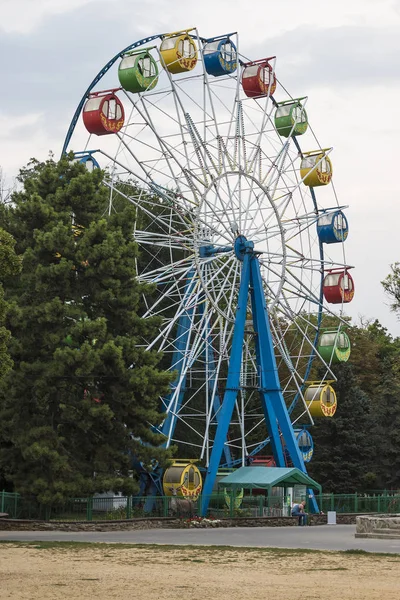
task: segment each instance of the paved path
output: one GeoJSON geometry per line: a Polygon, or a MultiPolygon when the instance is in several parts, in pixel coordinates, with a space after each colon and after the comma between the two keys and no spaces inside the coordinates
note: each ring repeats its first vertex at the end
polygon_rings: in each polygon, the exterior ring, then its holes
{"type": "Polygon", "coordinates": [[[204,545],[216,545],[258,547],[306,548],[325,550],[341,550],[360,549],[371,552],[377,552],[400,553],[400,540],[386,540],[358,539],[354,538],[355,526],[349,525],[325,525],[312,527],[239,528],[203,529],[162,529],[103,532],[14,531],[0,531],[0,540],[33,541],[73,541],[141,544],[204,545]]]}

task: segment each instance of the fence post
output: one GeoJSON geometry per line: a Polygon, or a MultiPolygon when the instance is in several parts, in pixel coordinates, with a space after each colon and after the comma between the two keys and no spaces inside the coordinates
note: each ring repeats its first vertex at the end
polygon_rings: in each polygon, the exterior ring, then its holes
{"type": "Polygon", "coordinates": [[[234,488],[232,487],[230,491],[230,503],[229,512],[230,518],[233,518],[234,514],[234,488]]]}
{"type": "Polygon", "coordinates": [[[169,497],[164,495],[162,498],[163,498],[163,515],[164,517],[168,517],[169,498],[169,497]]]}
{"type": "Polygon", "coordinates": [[[4,507],[5,509],[5,493],[4,489],[1,493],[1,508],[0,512],[5,512],[4,507]]]}
{"type": "Polygon", "coordinates": [[[263,510],[264,502],[264,498],[261,494],[259,497],[259,512],[258,516],[261,517],[263,517],[263,510]]]}
{"type": "Polygon", "coordinates": [[[335,494],[331,493],[330,500],[330,505],[331,505],[330,507],[331,511],[334,511],[334,495],[335,494]]]}
{"type": "Polygon", "coordinates": [[[126,513],[126,517],[127,519],[131,519],[132,513],[132,496],[128,496],[127,498],[126,513]]]}
{"type": "Polygon", "coordinates": [[[87,503],[86,520],[88,521],[92,521],[93,515],[93,497],[89,497],[88,499],[87,497],[87,503]]]}
{"type": "Polygon", "coordinates": [[[358,511],[358,496],[356,492],[354,495],[354,512],[357,513],[358,511]]]}
{"type": "Polygon", "coordinates": [[[378,495],[377,500],[377,510],[379,514],[380,511],[380,495],[378,495]]]}

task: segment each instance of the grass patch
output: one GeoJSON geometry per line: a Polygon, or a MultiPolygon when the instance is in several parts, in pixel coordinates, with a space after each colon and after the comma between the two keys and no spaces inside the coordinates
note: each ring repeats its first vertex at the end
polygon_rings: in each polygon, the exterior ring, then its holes
{"type": "Polygon", "coordinates": [[[187,559],[188,561],[196,563],[204,563],[207,562],[203,559],[187,559]]]}
{"type": "Polygon", "coordinates": [[[306,569],[306,571],[344,571],[348,570],[347,568],[343,567],[320,567],[322,568],[318,568],[306,569]]]}
{"type": "MultiPolygon", "coordinates": [[[[306,548],[255,547],[217,545],[213,546],[193,545],[149,544],[139,544],[95,542],[57,541],[26,541],[0,540],[0,545],[7,545],[25,548],[30,547],[40,550],[73,550],[77,551],[84,550],[125,550],[129,549],[140,550],[150,552],[168,553],[184,552],[186,553],[191,551],[205,555],[215,556],[215,552],[233,552],[238,555],[251,553],[268,554],[270,558],[281,558],[305,555],[316,555],[321,554],[359,556],[367,557],[389,557],[393,558],[400,555],[400,553],[366,552],[368,551],[357,549],[353,549],[341,551],[321,550],[306,548]]],[[[108,557],[112,556],[108,553],[108,557]]],[[[248,560],[252,560],[249,556],[248,560]]]]}

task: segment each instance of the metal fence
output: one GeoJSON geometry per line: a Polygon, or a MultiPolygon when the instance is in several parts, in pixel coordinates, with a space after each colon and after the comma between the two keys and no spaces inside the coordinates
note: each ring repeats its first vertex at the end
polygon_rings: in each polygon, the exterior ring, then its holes
{"type": "Polygon", "coordinates": [[[335,511],[338,513],[400,513],[400,494],[383,494],[365,495],[356,493],[354,494],[323,494],[316,496],[320,511],[326,512],[329,511],[335,511]]]}
{"type": "Polygon", "coordinates": [[[0,494],[0,513],[5,513],[12,517],[12,518],[16,518],[20,501],[20,495],[17,493],[11,493],[3,491],[0,494]]]}
{"type": "MultiPolygon", "coordinates": [[[[8,514],[11,518],[68,521],[87,521],[118,520],[154,517],[168,517],[191,518],[200,514],[201,497],[190,501],[184,499],[161,496],[152,497],[122,496],[101,496],[81,498],[72,498],[60,505],[46,506],[40,504],[33,498],[25,498],[16,493],[2,491],[0,495],[0,512],[8,514]]],[[[208,516],[212,518],[228,518],[247,517],[252,518],[269,516],[278,517],[291,515],[289,499],[282,496],[252,495],[237,496],[233,494],[228,495],[220,493],[211,495],[209,503],[208,516]]],[[[321,512],[335,511],[339,513],[400,513],[400,493],[383,493],[370,495],[356,494],[322,494],[315,497],[321,512]]]]}

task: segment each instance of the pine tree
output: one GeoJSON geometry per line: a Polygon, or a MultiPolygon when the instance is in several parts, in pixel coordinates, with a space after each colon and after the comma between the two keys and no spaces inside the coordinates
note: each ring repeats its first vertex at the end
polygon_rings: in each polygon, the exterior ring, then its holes
{"type": "Polygon", "coordinates": [[[4,298],[4,292],[2,284],[5,279],[9,279],[17,274],[20,270],[21,266],[21,262],[16,254],[14,249],[15,241],[10,234],[0,228],[0,380],[3,378],[12,366],[12,362],[7,348],[10,336],[10,332],[5,328],[5,320],[7,304],[4,298]]]}
{"type": "Polygon", "coordinates": [[[321,483],[324,491],[338,493],[349,493],[363,490],[366,476],[370,471],[374,460],[374,449],[371,444],[371,435],[373,424],[371,417],[371,405],[369,397],[358,387],[351,364],[338,365],[336,372],[337,378],[336,390],[338,402],[338,406],[334,417],[317,420],[312,431],[315,446],[313,458],[308,467],[309,475],[321,483]]]}
{"type": "Polygon", "coordinates": [[[377,354],[379,361],[379,368],[376,373],[378,381],[373,394],[373,410],[375,441],[376,450],[375,455],[378,488],[400,489],[400,458],[399,454],[400,440],[400,342],[399,338],[394,339],[382,325],[376,321],[368,326],[367,330],[369,337],[377,346],[377,354]]]}
{"type": "Polygon", "coordinates": [[[396,262],[391,265],[391,273],[381,282],[384,289],[391,301],[391,310],[398,315],[400,314],[400,262],[396,262]]]}
{"type": "Polygon", "coordinates": [[[106,490],[132,492],[136,487],[130,475],[132,455],[147,461],[164,458],[165,452],[159,449],[160,438],[152,432],[150,424],[158,424],[162,418],[158,411],[158,396],[167,392],[171,376],[158,368],[160,354],[145,350],[145,341],[155,335],[158,322],[153,319],[141,319],[139,314],[142,296],[151,290],[134,279],[137,249],[132,237],[136,212],[128,203],[116,214],[106,217],[108,197],[101,170],[87,172],[83,166],[64,157],[59,163],[34,161],[20,174],[23,190],[14,194],[12,207],[8,207],[3,219],[4,225],[17,241],[16,248],[22,259],[22,272],[16,280],[7,279],[8,324],[12,337],[9,347],[14,364],[0,389],[0,468],[18,492],[33,494],[41,502],[51,504],[72,496],[80,496],[106,490]]]}
{"type": "MultiPolygon", "coordinates": [[[[12,367],[13,363],[8,350],[8,346],[10,339],[10,333],[5,324],[6,320],[7,304],[4,298],[3,282],[5,278],[9,278],[17,274],[20,270],[21,266],[21,262],[16,254],[14,249],[15,241],[12,236],[2,229],[0,229],[0,382],[12,367]]],[[[0,489],[4,489],[7,484],[3,477],[0,468],[0,489]]]]}

